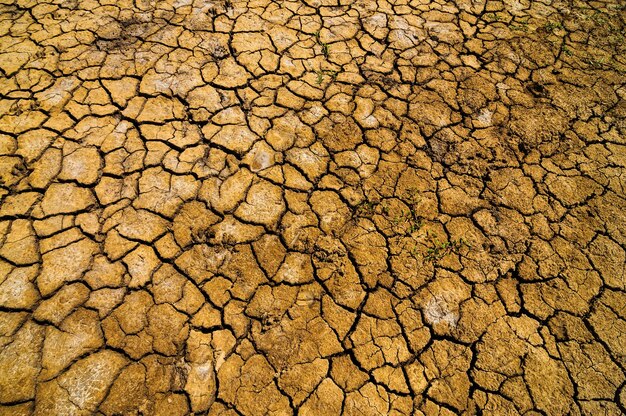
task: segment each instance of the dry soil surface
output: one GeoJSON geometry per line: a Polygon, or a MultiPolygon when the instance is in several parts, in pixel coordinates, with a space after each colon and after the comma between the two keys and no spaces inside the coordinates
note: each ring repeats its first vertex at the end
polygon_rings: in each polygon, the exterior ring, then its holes
{"type": "Polygon", "coordinates": [[[474,415],[617,415],[626,413],[626,7],[623,1],[531,0],[175,0],[0,0],[0,315],[0,415],[474,415]]]}

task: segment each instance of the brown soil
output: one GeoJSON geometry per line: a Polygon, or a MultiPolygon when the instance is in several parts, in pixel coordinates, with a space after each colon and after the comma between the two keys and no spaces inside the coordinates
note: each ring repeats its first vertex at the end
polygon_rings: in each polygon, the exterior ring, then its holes
{"type": "Polygon", "coordinates": [[[363,0],[51,0],[3,0],[0,13],[0,416],[9,415],[474,415],[618,415],[626,412],[626,8],[623,1],[363,0]]]}

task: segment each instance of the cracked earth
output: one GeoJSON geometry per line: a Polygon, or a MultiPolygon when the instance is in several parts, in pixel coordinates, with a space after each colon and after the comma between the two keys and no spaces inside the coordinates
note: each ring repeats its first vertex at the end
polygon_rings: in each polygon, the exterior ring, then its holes
{"type": "Polygon", "coordinates": [[[1,0],[0,23],[0,415],[474,415],[617,415],[626,413],[626,9],[623,1],[531,0],[174,0],[1,0]]]}

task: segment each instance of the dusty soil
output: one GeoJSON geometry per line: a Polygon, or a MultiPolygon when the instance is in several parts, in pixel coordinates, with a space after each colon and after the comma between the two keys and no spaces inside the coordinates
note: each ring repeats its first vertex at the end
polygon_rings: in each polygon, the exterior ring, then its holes
{"type": "Polygon", "coordinates": [[[3,0],[0,14],[0,415],[339,415],[616,415],[626,413],[626,7],[623,1],[347,0],[54,0],[3,0]]]}

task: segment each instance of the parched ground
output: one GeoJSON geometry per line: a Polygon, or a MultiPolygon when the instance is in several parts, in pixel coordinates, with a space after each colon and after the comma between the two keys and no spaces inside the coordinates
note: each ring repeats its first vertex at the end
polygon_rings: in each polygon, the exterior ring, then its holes
{"type": "Polygon", "coordinates": [[[626,6],[623,1],[531,0],[211,0],[0,0],[0,293],[0,415],[471,415],[618,415],[626,413],[626,6]]]}

